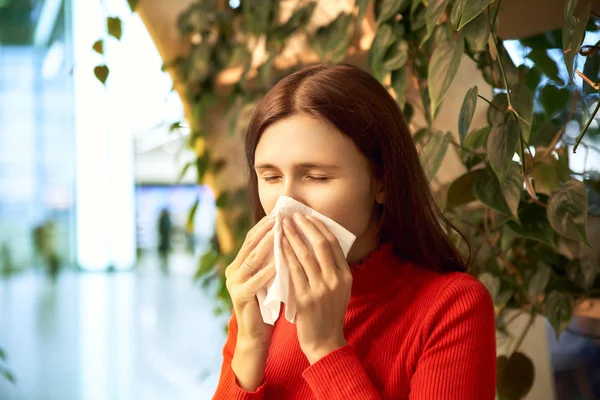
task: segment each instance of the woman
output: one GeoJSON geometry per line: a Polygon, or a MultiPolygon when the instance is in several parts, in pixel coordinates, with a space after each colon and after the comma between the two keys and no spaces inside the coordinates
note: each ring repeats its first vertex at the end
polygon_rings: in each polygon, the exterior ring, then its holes
{"type": "Polygon", "coordinates": [[[250,172],[250,193],[255,202],[256,226],[252,229],[235,260],[226,270],[227,286],[233,301],[233,312],[223,353],[224,361],[215,399],[421,399],[426,400],[447,399],[492,400],[495,395],[495,330],[493,304],[487,289],[467,273],[460,255],[445,232],[449,225],[436,205],[408,129],[395,102],[382,85],[367,73],[348,65],[312,66],[286,77],[268,92],[256,109],[247,131],[246,150],[250,172]],[[357,238],[346,260],[335,238],[320,221],[297,215],[284,223],[283,251],[289,266],[297,303],[295,325],[280,317],[274,326],[263,323],[255,295],[274,275],[274,265],[263,265],[273,247],[272,219],[261,218],[270,213],[280,195],[287,195],[326,215],[353,233],[357,238]],[[316,250],[311,254],[299,237],[302,230],[316,250]]]}

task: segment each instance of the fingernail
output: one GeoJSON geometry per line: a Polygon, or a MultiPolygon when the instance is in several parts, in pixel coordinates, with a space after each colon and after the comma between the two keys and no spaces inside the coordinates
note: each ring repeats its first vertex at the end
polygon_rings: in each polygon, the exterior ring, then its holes
{"type": "Polygon", "coordinates": [[[296,212],[293,216],[295,220],[300,220],[302,216],[301,214],[296,212]]]}

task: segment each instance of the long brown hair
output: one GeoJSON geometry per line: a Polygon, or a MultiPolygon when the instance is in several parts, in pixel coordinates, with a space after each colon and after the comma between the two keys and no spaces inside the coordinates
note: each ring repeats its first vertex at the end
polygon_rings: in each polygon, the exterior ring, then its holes
{"type": "Polygon", "coordinates": [[[396,102],[382,85],[368,73],[352,65],[338,64],[334,65],[318,65],[305,68],[282,79],[266,94],[257,107],[249,124],[245,143],[247,160],[250,172],[249,193],[256,221],[265,215],[258,197],[258,180],[254,168],[255,150],[263,132],[271,124],[294,114],[304,113],[331,123],[341,132],[352,139],[364,156],[370,161],[373,173],[382,180],[385,194],[385,199],[381,216],[381,239],[391,241],[398,255],[407,260],[439,270],[466,270],[462,257],[444,229],[457,230],[444,216],[435,201],[408,128],[396,102]]]}

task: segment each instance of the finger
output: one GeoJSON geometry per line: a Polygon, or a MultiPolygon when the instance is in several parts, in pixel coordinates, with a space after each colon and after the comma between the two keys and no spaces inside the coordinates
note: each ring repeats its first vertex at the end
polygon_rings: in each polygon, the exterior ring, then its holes
{"type": "Polygon", "coordinates": [[[335,264],[337,268],[342,270],[346,269],[349,273],[350,272],[348,264],[342,248],[337,238],[333,234],[325,225],[322,221],[309,215],[307,217],[321,233],[326,239],[330,245],[335,264]]]}
{"type": "Polygon", "coordinates": [[[296,293],[305,293],[309,288],[309,283],[304,269],[295,254],[287,238],[283,236],[282,241],[282,250],[285,260],[286,260],[292,281],[293,286],[296,293]]]}
{"type": "MultiPolygon", "coordinates": [[[[336,269],[337,269],[335,260],[330,242],[324,234],[317,227],[313,221],[314,218],[309,219],[301,214],[296,214],[294,217],[297,225],[307,237],[310,242],[311,243],[317,258],[318,263],[325,279],[327,279],[337,274],[336,269]]],[[[330,232],[328,236],[332,236],[335,238],[330,232]]],[[[326,227],[325,230],[329,232],[326,227]]]]}
{"type": "Polygon", "coordinates": [[[245,284],[248,291],[254,295],[270,281],[274,276],[276,271],[274,262],[271,262],[254,274],[245,284]]]}
{"type": "Polygon", "coordinates": [[[245,281],[262,269],[268,261],[267,256],[271,254],[273,247],[274,231],[272,230],[266,233],[259,243],[250,253],[246,259],[241,262],[236,271],[236,280],[245,281]],[[247,266],[243,266],[245,262],[247,266]]]}
{"type": "Polygon", "coordinates": [[[295,256],[303,268],[311,287],[313,287],[323,280],[319,266],[311,249],[306,246],[298,232],[289,218],[284,218],[283,225],[285,236],[287,238],[295,256]]]}
{"type": "Polygon", "coordinates": [[[243,244],[235,259],[230,266],[233,272],[239,268],[244,260],[246,260],[250,254],[257,246],[268,232],[272,230],[275,220],[267,216],[260,221],[249,231],[243,244]]]}

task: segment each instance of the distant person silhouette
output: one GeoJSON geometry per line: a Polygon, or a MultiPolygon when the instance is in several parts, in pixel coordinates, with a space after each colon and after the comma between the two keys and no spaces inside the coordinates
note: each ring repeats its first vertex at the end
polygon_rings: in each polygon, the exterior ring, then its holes
{"type": "Polygon", "coordinates": [[[160,259],[160,263],[163,273],[167,274],[169,270],[169,255],[171,248],[172,224],[171,217],[169,212],[167,208],[163,208],[161,211],[158,222],[158,232],[159,236],[158,251],[160,259]]]}

